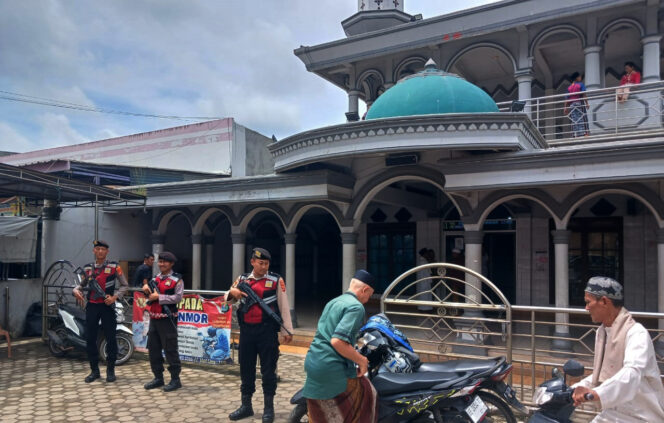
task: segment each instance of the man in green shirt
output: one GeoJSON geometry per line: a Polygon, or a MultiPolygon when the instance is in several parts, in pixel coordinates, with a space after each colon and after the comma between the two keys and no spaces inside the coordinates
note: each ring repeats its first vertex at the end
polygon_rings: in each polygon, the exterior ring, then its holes
{"type": "Polygon", "coordinates": [[[307,400],[309,419],[312,423],[343,422],[354,415],[360,423],[371,423],[377,421],[376,391],[364,375],[368,369],[368,359],[355,350],[354,345],[359,330],[365,319],[364,304],[369,300],[374,291],[375,281],[374,277],[364,270],[358,270],[351,281],[349,289],[346,293],[332,300],[327,304],[319,321],[316,334],[305,359],[305,370],[307,375],[303,395],[307,400]]]}

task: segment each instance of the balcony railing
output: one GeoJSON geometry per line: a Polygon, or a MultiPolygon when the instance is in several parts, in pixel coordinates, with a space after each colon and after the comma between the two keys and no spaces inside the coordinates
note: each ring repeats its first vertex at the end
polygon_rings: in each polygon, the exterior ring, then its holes
{"type": "MultiPolygon", "coordinates": [[[[579,100],[570,100],[571,94],[562,94],[526,99],[524,112],[529,114],[533,122],[550,146],[595,142],[607,140],[645,138],[664,134],[664,117],[662,111],[662,92],[664,88],[664,81],[585,91],[579,100]]],[[[497,103],[500,111],[512,111],[513,101],[497,103]]]]}

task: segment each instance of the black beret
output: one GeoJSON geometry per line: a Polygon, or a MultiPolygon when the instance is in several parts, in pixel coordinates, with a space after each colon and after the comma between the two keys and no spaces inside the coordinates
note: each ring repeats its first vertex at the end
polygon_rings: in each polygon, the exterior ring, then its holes
{"type": "Polygon", "coordinates": [[[102,247],[109,248],[109,244],[105,241],[101,240],[96,240],[94,241],[93,242],[93,246],[96,247],[102,247]]]}
{"type": "Polygon", "coordinates": [[[358,280],[375,289],[376,287],[376,281],[373,275],[370,274],[370,273],[363,269],[360,269],[355,272],[353,278],[358,280]]]}
{"type": "Polygon", "coordinates": [[[265,249],[256,247],[252,251],[252,258],[255,258],[263,260],[271,260],[271,256],[269,252],[265,249]]]}
{"type": "Polygon", "coordinates": [[[173,253],[169,252],[163,252],[159,254],[159,260],[160,260],[169,261],[167,262],[175,263],[177,260],[176,256],[173,253]]]}

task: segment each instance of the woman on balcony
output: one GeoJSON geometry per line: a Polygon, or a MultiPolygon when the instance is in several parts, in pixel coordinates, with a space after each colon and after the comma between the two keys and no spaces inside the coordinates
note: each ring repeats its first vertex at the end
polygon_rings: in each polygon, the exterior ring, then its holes
{"type": "Polygon", "coordinates": [[[622,103],[628,99],[630,90],[629,86],[641,83],[641,74],[636,70],[636,66],[632,61],[626,62],[624,67],[625,71],[621,79],[620,86],[617,91],[617,97],[619,102],[622,103]]]}
{"type": "Polygon", "coordinates": [[[578,137],[587,136],[589,133],[587,117],[588,102],[585,94],[586,88],[584,84],[582,75],[578,72],[574,72],[571,77],[572,82],[568,89],[569,95],[564,108],[564,112],[569,118],[571,122],[572,132],[574,137],[578,137]]]}

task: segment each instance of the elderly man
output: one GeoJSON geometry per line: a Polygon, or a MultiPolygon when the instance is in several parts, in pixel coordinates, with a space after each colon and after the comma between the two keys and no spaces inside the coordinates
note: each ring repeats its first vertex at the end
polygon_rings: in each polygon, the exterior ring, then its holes
{"type": "Polygon", "coordinates": [[[305,359],[306,380],[303,395],[307,400],[309,421],[315,423],[341,423],[345,422],[370,423],[378,421],[376,392],[370,382],[364,375],[368,369],[368,359],[355,350],[353,346],[365,316],[364,306],[374,292],[375,278],[364,270],[358,270],[351,281],[348,291],[327,304],[319,320],[316,334],[305,359]]]}
{"type": "Polygon", "coordinates": [[[588,282],[585,292],[584,300],[593,322],[601,324],[597,332],[595,347],[594,373],[573,386],[575,390],[573,396],[576,406],[587,401],[584,394],[591,393],[594,401],[598,402],[602,411],[592,422],[664,422],[664,388],[662,384],[652,341],[646,329],[634,320],[630,314],[623,306],[623,288],[617,281],[606,277],[593,277],[588,282]]]}

